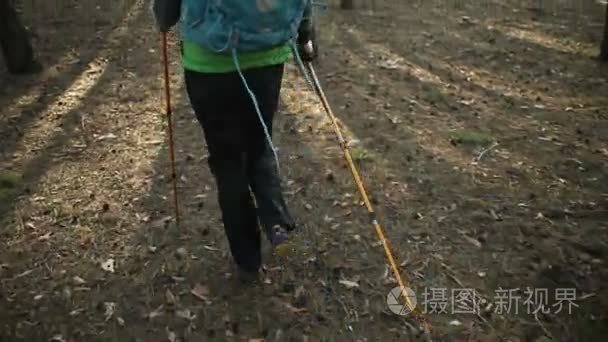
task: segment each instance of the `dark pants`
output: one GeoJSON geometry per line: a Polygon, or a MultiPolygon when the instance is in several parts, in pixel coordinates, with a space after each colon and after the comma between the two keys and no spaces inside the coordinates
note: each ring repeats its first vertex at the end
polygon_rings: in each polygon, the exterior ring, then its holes
{"type": "MultiPolygon", "coordinates": [[[[294,228],[294,223],[288,212],[282,193],[273,153],[265,138],[264,132],[250,97],[237,73],[206,74],[186,71],[185,77],[188,94],[193,108],[204,132],[209,154],[209,165],[218,185],[218,198],[225,230],[233,257],[240,267],[247,270],[257,270],[261,264],[261,240],[258,219],[263,229],[269,230],[276,225],[280,225],[290,230],[294,228]],[[255,205],[251,195],[255,196],[255,205]]],[[[283,65],[279,65],[244,71],[245,78],[256,96],[266,125],[272,135],[273,117],[277,110],[283,74],[283,65]]]]}

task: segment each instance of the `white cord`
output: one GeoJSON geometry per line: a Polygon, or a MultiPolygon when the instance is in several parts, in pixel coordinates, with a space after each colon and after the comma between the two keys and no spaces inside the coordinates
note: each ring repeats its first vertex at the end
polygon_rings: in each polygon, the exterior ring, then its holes
{"type": "Polygon", "coordinates": [[[263,116],[260,109],[259,104],[255,95],[249,86],[247,81],[240,67],[239,63],[236,49],[233,49],[232,52],[233,59],[238,73],[252,101],[254,106],[260,122],[263,128],[267,143],[268,143],[274,155],[276,163],[277,172],[280,176],[280,168],[278,155],[276,150],[274,146],[267,126],[264,121],[263,116]]]}

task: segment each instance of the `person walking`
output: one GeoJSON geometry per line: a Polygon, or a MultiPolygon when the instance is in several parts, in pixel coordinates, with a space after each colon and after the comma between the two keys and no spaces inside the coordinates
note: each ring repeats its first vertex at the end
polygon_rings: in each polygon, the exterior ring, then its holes
{"type": "Polygon", "coordinates": [[[153,10],[157,25],[161,32],[166,32],[179,23],[181,56],[185,75],[185,84],[191,105],[203,131],[209,154],[208,163],[218,188],[218,199],[225,231],[231,253],[241,276],[248,278],[257,277],[261,264],[261,231],[278,253],[291,248],[289,234],[296,229],[296,224],[287,206],[282,191],[276,150],[272,142],[273,122],[277,112],[285,64],[292,55],[307,62],[313,61],[317,56],[311,0],[154,0],[153,10]]]}

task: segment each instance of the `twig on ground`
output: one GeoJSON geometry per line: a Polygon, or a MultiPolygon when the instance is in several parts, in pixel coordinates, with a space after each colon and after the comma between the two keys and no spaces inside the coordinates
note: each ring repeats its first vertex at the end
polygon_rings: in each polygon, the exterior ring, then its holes
{"type": "Polygon", "coordinates": [[[452,279],[455,282],[462,288],[464,288],[464,284],[454,275],[449,273],[446,273],[448,277],[452,279]]]}
{"type": "Polygon", "coordinates": [[[542,323],[538,317],[538,310],[536,310],[534,314],[535,321],[537,322],[537,323],[541,328],[545,334],[547,336],[553,340],[554,340],[553,336],[552,335],[546,328],[543,323],[542,323]]]}
{"type": "Polygon", "coordinates": [[[448,271],[446,274],[447,276],[455,282],[462,288],[464,288],[465,287],[463,283],[453,274],[454,272],[452,268],[446,264],[442,262],[441,261],[441,266],[447,270],[448,271]]]}
{"type": "Polygon", "coordinates": [[[481,160],[485,154],[500,145],[498,143],[494,143],[493,145],[481,151],[478,155],[474,160],[476,162],[482,161],[481,160]]]}
{"type": "Polygon", "coordinates": [[[346,305],[340,298],[336,297],[336,301],[338,301],[341,305],[345,313],[347,318],[351,315],[346,305]]]}

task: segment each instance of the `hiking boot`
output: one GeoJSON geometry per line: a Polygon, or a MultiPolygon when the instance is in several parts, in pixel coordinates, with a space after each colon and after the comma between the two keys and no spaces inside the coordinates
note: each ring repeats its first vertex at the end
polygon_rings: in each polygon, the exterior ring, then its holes
{"type": "Polygon", "coordinates": [[[237,266],[236,274],[237,278],[240,283],[249,285],[258,283],[260,280],[260,274],[259,270],[249,270],[238,267],[237,266]]]}
{"type": "Polygon", "coordinates": [[[274,225],[268,233],[268,239],[273,249],[275,254],[281,256],[286,256],[290,254],[293,250],[293,246],[289,238],[289,230],[281,225],[274,225]]]}

